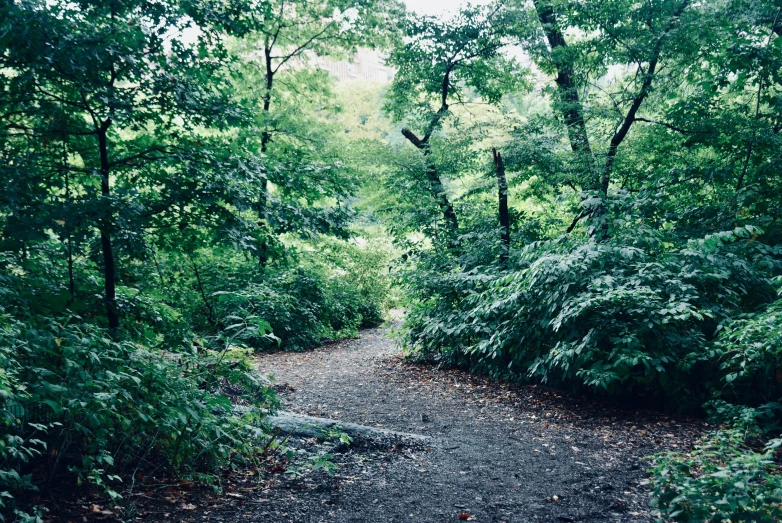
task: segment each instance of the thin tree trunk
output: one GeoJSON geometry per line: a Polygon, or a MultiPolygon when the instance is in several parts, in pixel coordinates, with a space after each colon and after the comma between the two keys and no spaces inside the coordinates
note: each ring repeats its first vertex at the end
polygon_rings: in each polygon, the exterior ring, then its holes
{"type": "Polygon", "coordinates": [[[190,260],[192,265],[201,296],[207,311],[207,319],[209,323],[212,327],[216,329],[217,325],[214,319],[214,310],[206,295],[201,277],[194,259],[190,255],[190,260]]]}
{"type": "Polygon", "coordinates": [[[153,255],[154,261],[155,261],[156,269],[159,279],[161,287],[161,288],[165,288],[165,282],[159,260],[157,255],[157,251],[154,249],[150,249],[153,255]]]}
{"type": "Polygon", "coordinates": [[[772,24],[772,33],[776,34],[777,36],[782,37],[782,18],[779,17],[782,12],[782,8],[778,9],[772,24]]]}
{"type": "Polygon", "coordinates": [[[448,197],[436,167],[427,154],[427,168],[426,172],[432,194],[434,195],[443,214],[450,233],[455,234],[459,229],[458,219],[455,213],[453,206],[448,197]]]}
{"type": "Polygon", "coordinates": [[[510,242],[510,222],[508,204],[508,188],[505,170],[504,162],[500,153],[493,147],[492,152],[498,186],[498,200],[499,220],[501,232],[502,252],[500,258],[503,267],[507,268],[509,258],[510,242]]]}
{"type": "Polygon", "coordinates": [[[75,285],[74,270],[73,271],[74,263],[73,259],[72,238],[69,230],[67,234],[68,252],[68,259],[67,263],[68,267],[69,289],[70,298],[67,305],[72,305],[75,301],[75,295],[76,289],[75,285]]]}
{"type": "Polygon", "coordinates": [[[436,166],[431,159],[430,154],[431,150],[428,141],[430,134],[426,135],[424,140],[419,139],[413,132],[408,129],[402,129],[402,134],[417,148],[421,151],[426,163],[426,173],[429,184],[430,193],[434,196],[442,213],[451,234],[455,235],[459,227],[457,217],[452,204],[447,195],[436,166]]]}
{"type": "MultiPolygon", "coordinates": [[[[271,99],[274,77],[274,71],[272,67],[272,63],[271,48],[267,44],[264,49],[265,69],[265,78],[266,82],[263,100],[263,109],[264,115],[267,119],[270,111],[271,99]]],[[[265,177],[261,183],[261,194],[258,205],[258,211],[259,225],[263,231],[268,225],[267,213],[268,205],[267,190],[268,192],[268,181],[265,177]]],[[[264,239],[259,248],[259,264],[264,268],[268,262],[268,244],[264,239]]],[[[261,153],[266,154],[271,137],[271,133],[268,129],[264,128],[261,137],[261,153]]]]}
{"type": "MultiPolygon", "coordinates": [[[[67,305],[72,305],[75,301],[75,294],[76,290],[73,266],[74,266],[73,254],[72,237],[70,224],[66,221],[65,226],[66,230],[67,250],[68,259],[67,260],[69,287],[70,298],[67,305]]],[[[66,196],[66,204],[70,204],[71,196],[69,170],[67,164],[67,152],[64,146],[62,163],[64,172],[66,196]]]]}
{"type": "MultiPolygon", "coordinates": [[[[741,173],[736,186],[736,192],[740,191],[742,188],[753,152],[754,141],[757,133],[754,129],[753,132],[752,139],[749,140],[747,146],[747,150],[743,164],[741,173]]],[[[754,118],[758,120],[760,112],[760,103],[763,87],[763,78],[761,77],[759,81],[754,118]]]]}
{"type": "MultiPolygon", "coordinates": [[[[639,109],[651,90],[651,86],[659,60],[662,49],[663,42],[661,38],[655,45],[653,54],[643,78],[642,84],[629,109],[621,124],[613,136],[610,142],[599,188],[605,198],[609,187],[611,175],[619,147],[626,137],[633,124],[636,120],[636,116],[639,109]]],[[[639,73],[641,68],[639,64],[639,73]]]]}
{"type": "MultiPolygon", "coordinates": [[[[555,80],[559,94],[554,107],[561,115],[567,128],[571,149],[580,156],[590,177],[594,171],[592,153],[584,118],[583,109],[573,77],[574,73],[572,65],[565,60],[558,59],[557,54],[567,47],[564,37],[557,23],[557,19],[550,0],[533,0],[538,17],[550,47],[557,72],[555,80]]],[[[597,178],[589,182],[593,189],[598,189],[601,180],[597,178]]]]}
{"type": "Polygon", "coordinates": [[[116,269],[111,237],[113,225],[113,213],[111,204],[109,199],[110,195],[110,165],[108,155],[108,145],[107,132],[111,122],[110,118],[104,122],[98,131],[99,152],[100,156],[101,191],[105,212],[100,224],[101,242],[104,265],[104,280],[106,311],[110,335],[116,339],[119,333],[119,317],[116,300],[116,269]]]}
{"type": "MultiPolygon", "coordinates": [[[[754,141],[756,137],[757,131],[753,129],[753,134],[752,139],[748,141],[747,149],[741,173],[736,187],[736,191],[740,191],[743,185],[753,151],[754,141]]],[[[772,28],[765,45],[767,48],[771,41],[772,35],[776,33],[777,35],[782,36],[782,24],[780,24],[780,14],[782,14],[782,8],[777,11],[774,21],[772,24],[772,28]]],[[[762,77],[760,76],[757,95],[754,118],[758,121],[760,114],[760,110],[761,98],[764,86],[762,77]]]]}
{"type": "MultiPolygon", "coordinates": [[[[596,210],[595,215],[599,220],[602,239],[605,240],[609,238],[606,202],[611,176],[619,147],[627,136],[637,117],[637,113],[650,92],[662,52],[665,38],[675,23],[671,22],[662,34],[658,36],[647,68],[644,72],[640,63],[638,69],[639,73],[643,73],[643,78],[640,89],[634,98],[621,124],[614,134],[610,142],[600,182],[599,189],[602,195],[602,202],[596,210]]],[[[674,12],[674,20],[679,17],[689,4],[691,0],[683,0],[674,12]]]]}
{"type": "Polygon", "coordinates": [[[430,157],[431,149],[429,141],[432,135],[449,109],[448,100],[451,75],[454,65],[450,62],[446,67],[441,86],[441,106],[431,119],[422,139],[417,137],[413,132],[405,128],[401,130],[402,135],[412,144],[421,151],[426,163],[426,173],[429,184],[430,193],[434,196],[443,215],[449,231],[451,247],[457,247],[456,237],[459,228],[457,217],[452,204],[448,197],[436,166],[430,157]]]}

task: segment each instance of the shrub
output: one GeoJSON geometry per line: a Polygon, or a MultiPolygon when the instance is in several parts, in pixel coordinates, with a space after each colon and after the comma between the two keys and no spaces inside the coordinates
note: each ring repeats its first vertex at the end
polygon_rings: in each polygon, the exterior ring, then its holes
{"type": "Polygon", "coordinates": [[[705,401],[712,422],[727,428],[706,439],[696,451],[688,455],[669,453],[657,457],[652,482],[655,506],[662,518],[683,521],[770,521],[782,519],[782,477],[774,460],[782,441],[778,439],[782,408],[782,302],[775,291],[782,249],[756,242],[757,228],[742,227],[682,243],[669,234],[639,228],[631,232],[619,230],[610,239],[601,242],[569,236],[530,244],[515,254],[507,271],[495,261],[477,231],[463,237],[457,258],[443,250],[432,249],[417,253],[416,264],[403,278],[412,300],[402,339],[409,356],[516,380],[530,380],[618,396],[675,398],[677,409],[696,409],[705,401]]]}
{"type": "Polygon", "coordinates": [[[699,359],[710,359],[719,363],[720,374],[719,395],[733,402],[754,405],[769,399],[782,399],[782,297],[755,312],[740,315],[735,319],[726,322],[720,326],[717,338],[712,348],[699,355],[699,359]]]}
{"type": "Polygon", "coordinates": [[[736,429],[716,432],[689,455],[670,453],[658,456],[652,474],[653,504],[663,518],[679,521],[745,522],[762,521],[779,521],[782,517],[782,478],[775,469],[774,454],[782,444],[782,439],[769,440],[763,451],[755,452],[744,445],[744,434],[736,429]]]}
{"type": "Polygon", "coordinates": [[[384,313],[380,304],[376,302],[370,302],[368,303],[361,303],[359,306],[359,311],[361,318],[360,328],[371,328],[376,327],[382,324],[384,320],[384,313]]]}
{"type": "Polygon", "coordinates": [[[116,484],[136,468],[159,467],[181,476],[214,474],[234,462],[252,459],[265,438],[262,422],[266,411],[276,407],[275,394],[262,377],[253,371],[244,351],[232,343],[233,336],[220,338],[197,352],[169,352],[137,343],[113,341],[93,325],[39,318],[36,326],[5,315],[1,316],[0,353],[2,364],[0,387],[3,402],[0,419],[5,429],[0,455],[0,479],[8,489],[3,502],[13,504],[12,496],[46,483],[65,469],[79,482],[100,486],[113,498],[119,497],[116,484]],[[252,407],[235,413],[230,399],[222,389],[228,385],[252,407]]]}
{"type": "Polygon", "coordinates": [[[359,307],[360,300],[357,291],[334,282],[324,281],[318,274],[299,269],[287,273],[276,274],[263,283],[252,283],[240,290],[232,292],[217,292],[216,314],[222,321],[246,324],[258,321],[268,322],[271,333],[249,329],[242,334],[242,341],[259,350],[270,350],[278,348],[289,351],[304,351],[319,345],[324,339],[354,335],[361,322],[359,307]]]}
{"type": "MultiPolygon", "coordinates": [[[[319,239],[317,256],[307,255],[306,260],[314,269],[320,271],[331,283],[331,289],[350,289],[351,297],[345,296],[345,302],[353,302],[358,304],[358,313],[361,317],[359,327],[364,328],[375,327],[383,322],[383,312],[391,303],[391,275],[389,271],[394,252],[384,240],[376,239],[362,240],[362,243],[341,241],[324,237],[319,239]]],[[[335,295],[331,302],[339,302],[335,295]]]]}
{"type": "Polygon", "coordinates": [[[189,330],[217,332],[220,328],[237,323],[246,326],[255,321],[267,322],[272,333],[246,329],[241,341],[258,350],[273,350],[304,351],[319,345],[326,339],[337,339],[356,336],[359,328],[374,327],[383,322],[383,310],[388,304],[390,289],[390,276],[382,270],[390,257],[386,245],[372,241],[365,246],[333,239],[321,238],[310,244],[302,244],[300,251],[291,250],[291,258],[281,260],[264,268],[259,267],[257,260],[245,258],[232,252],[203,252],[186,259],[169,261],[169,271],[187,276],[176,280],[177,284],[164,297],[165,305],[158,303],[152,306],[146,298],[134,297],[135,315],[147,323],[153,320],[169,325],[168,330],[176,330],[178,326],[168,313],[176,311],[189,322],[189,330]]]}
{"type": "Polygon", "coordinates": [[[452,268],[446,272],[438,253],[426,253],[420,258],[416,274],[405,281],[415,301],[406,323],[407,331],[403,340],[414,357],[427,358],[514,379],[528,379],[615,394],[625,393],[672,396],[687,393],[699,404],[708,376],[715,376],[718,361],[703,354],[718,325],[745,312],[750,305],[747,295],[768,302],[774,294],[767,267],[777,263],[763,245],[734,247],[736,242],[749,237],[756,229],[749,227],[708,236],[670,249],[655,231],[634,231],[633,237],[619,235],[604,243],[567,237],[530,244],[515,257],[515,269],[503,274],[495,267],[478,266],[464,271],[452,268]]]}
{"type": "Polygon", "coordinates": [[[334,277],[326,282],[325,324],[330,328],[327,337],[334,339],[356,337],[363,322],[362,309],[363,301],[360,292],[355,286],[351,286],[343,277],[334,277]]]}
{"type": "MultiPolygon", "coordinates": [[[[30,427],[30,437],[25,437],[23,426],[24,412],[21,407],[21,402],[30,399],[24,384],[19,381],[19,375],[22,369],[19,361],[15,356],[15,343],[0,343],[0,432],[1,436],[0,441],[0,522],[5,514],[12,514],[20,520],[35,520],[35,517],[17,508],[13,493],[37,490],[32,480],[32,476],[24,473],[21,466],[26,466],[30,461],[39,458],[46,450],[46,443],[40,439],[32,436],[35,432],[39,432],[38,428],[30,427]]],[[[17,339],[20,334],[19,325],[9,320],[8,316],[0,316],[0,339],[7,341],[17,339]]]]}

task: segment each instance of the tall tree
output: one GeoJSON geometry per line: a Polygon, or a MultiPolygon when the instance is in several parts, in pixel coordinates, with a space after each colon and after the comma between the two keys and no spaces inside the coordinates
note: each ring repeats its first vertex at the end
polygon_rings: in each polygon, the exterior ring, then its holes
{"type": "MultiPolygon", "coordinates": [[[[267,155],[275,136],[294,134],[289,113],[291,107],[281,103],[286,94],[301,87],[294,79],[303,80],[300,69],[309,66],[316,56],[332,56],[347,57],[359,47],[372,48],[386,44],[397,35],[395,20],[404,12],[398,0],[330,0],[319,2],[300,0],[271,0],[263,3],[252,16],[257,25],[238,45],[245,63],[257,67],[256,71],[248,72],[250,77],[259,77],[261,109],[259,117],[261,127],[259,148],[261,155],[267,155]],[[279,89],[279,78],[287,73],[289,82],[279,89]]],[[[269,226],[269,182],[265,178],[262,182],[262,192],[257,204],[259,224],[265,229],[269,226]]],[[[264,239],[259,246],[259,261],[264,266],[268,259],[268,245],[264,239]]],[[[258,91],[258,87],[245,83],[245,89],[258,91]]]]}
{"type": "Polygon", "coordinates": [[[213,178],[219,141],[199,131],[206,128],[219,129],[243,116],[231,102],[228,78],[223,67],[227,57],[221,43],[230,16],[219,3],[204,2],[195,8],[190,3],[173,0],[151,4],[143,0],[5,2],[2,31],[4,52],[0,54],[0,77],[5,88],[0,93],[4,151],[8,156],[4,200],[10,212],[3,235],[5,239],[23,238],[66,227],[70,236],[76,228],[86,237],[93,226],[99,232],[106,317],[109,329],[115,337],[121,324],[117,301],[117,239],[133,254],[143,244],[145,227],[171,226],[171,221],[185,227],[196,209],[208,209],[223,187],[231,186],[213,178]],[[212,22],[197,27],[200,34],[195,42],[185,37],[185,30],[204,18],[212,22]],[[24,203],[14,198],[20,192],[29,195],[24,203]],[[207,192],[211,201],[198,201],[207,192]],[[59,205],[64,191],[67,205],[59,205]],[[29,194],[28,187],[37,187],[37,191],[29,194]],[[40,209],[51,211],[41,217],[40,209]]]}
{"type": "Polygon", "coordinates": [[[518,11],[499,2],[489,6],[465,7],[452,19],[444,20],[426,16],[410,15],[404,25],[407,38],[403,46],[396,47],[388,62],[398,69],[385,109],[396,119],[422,127],[422,132],[418,134],[405,126],[401,132],[408,142],[418,149],[425,162],[425,171],[430,193],[437,203],[447,228],[447,235],[453,242],[459,228],[459,222],[437,166],[431,155],[431,138],[440,129],[452,106],[466,104],[470,96],[477,96],[490,103],[498,103],[503,95],[519,85],[522,74],[520,67],[503,50],[512,43],[511,35],[518,21],[518,11]]]}
{"type": "Polygon", "coordinates": [[[543,68],[555,75],[556,93],[553,106],[567,128],[571,149],[580,156],[586,174],[572,181],[586,192],[582,210],[567,230],[572,231],[580,219],[592,215],[604,238],[607,233],[606,205],[618,152],[639,117],[639,113],[653,89],[663,62],[674,60],[687,39],[693,18],[681,24],[681,17],[690,4],[690,0],[673,0],[639,3],[619,1],[605,2],[591,2],[577,6],[573,3],[535,0],[534,7],[548,46],[547,52],[534,44],[528,47],[543,68]],[[624,77],[620,92],[606,92],[617,120],[603,147],[597,146],[600,137],[590,138],[586,111],[578,89],[596,86],[602,91],[606,73],[617,74],[619,68],[635,68],[633,77],[624,77]],[[568,45],[565,37],[569,29],[575,29],[574,44],[568,45]],[[603,162],[595,163],[593,156],[597,149],[603,162]]]}
{"type": "Polygon", "coordinates": [[[555,99],[555,110],[561,114],[568,133],[571,148],[583,159],[583,163],[587,176],[591,176],[594,168],[591,147],[584,117],[584,110],[578,93],[572,57],[568,56],[568,48],[565,38],[557,21],[557,17],[552,2],[548,0],[534,0],[534,7],[551,51],[549,61],[556,74],[557,95],[555,99]]]}
{"type": "Polygon", "coordinates": [[[496,148],[492,148],[493,163],[497,180],[498,194],[498,217],[500,228],[500,234],[502,246],[502,251],[500,259],[502,265],[506,266],[509,258],[510,244],[510,220],[508,204],[508,185],[506,175],[504,162],[501,154],[496,148]]]}

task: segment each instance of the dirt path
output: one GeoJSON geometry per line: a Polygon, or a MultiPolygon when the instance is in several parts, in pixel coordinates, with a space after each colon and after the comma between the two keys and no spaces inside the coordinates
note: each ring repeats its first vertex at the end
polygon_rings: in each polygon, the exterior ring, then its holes
{"type": "Polygon", "coordinates": [[[361,448],[350,450],[358,456],[334,476],[275,497],[265,508],[252,511],[252,520],[310,522],[370,522],[399,521],[432,522],[468,520],[477,521],[650,521],[648,500],[641,483],[649,464],[642,458],[666,448],[687,448],[704,425],[697,422],[671,419],[661,415],[616,410],[595,403],[581,402],[541,388],[500,383],[458,372],[404,364],[386,329],[366,330],[360,339],[329,346],[310,353],[262,355],[259,359],[261,371],[274,375],[286,410],[401,431],[430,435],[435,438],[429,448],[390,448],[381,459],[361,459],[361,448]]]}

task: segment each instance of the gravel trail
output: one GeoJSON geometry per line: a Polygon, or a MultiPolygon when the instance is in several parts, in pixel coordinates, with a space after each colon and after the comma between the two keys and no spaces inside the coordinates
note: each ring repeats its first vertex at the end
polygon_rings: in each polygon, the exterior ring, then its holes
{"type": "Polygon", "coordinates": [[[648,498],[642,483],[650,463],[643,458],[665,449],[687,449],[703,429],[704,423],[652,413],[626,410],[536,387],[503,383],[457,371],[404,363],[387,329],[364,330],[360,339],[329,345],[312,352],[266,354],[258,357],[259,369],[274,376],[285,410],[433,437],[431,445],[415,447],[395,445],[368,454],[382,459],[363,458],[360,441],[348,451],[354,458],[333,477],[324,476],[281,495],[272,493],[269,504],[243,514],[242,520],[307,522],[428,522],[467,521],[501,522],[554,521],[651,521],[648,498]]]}

